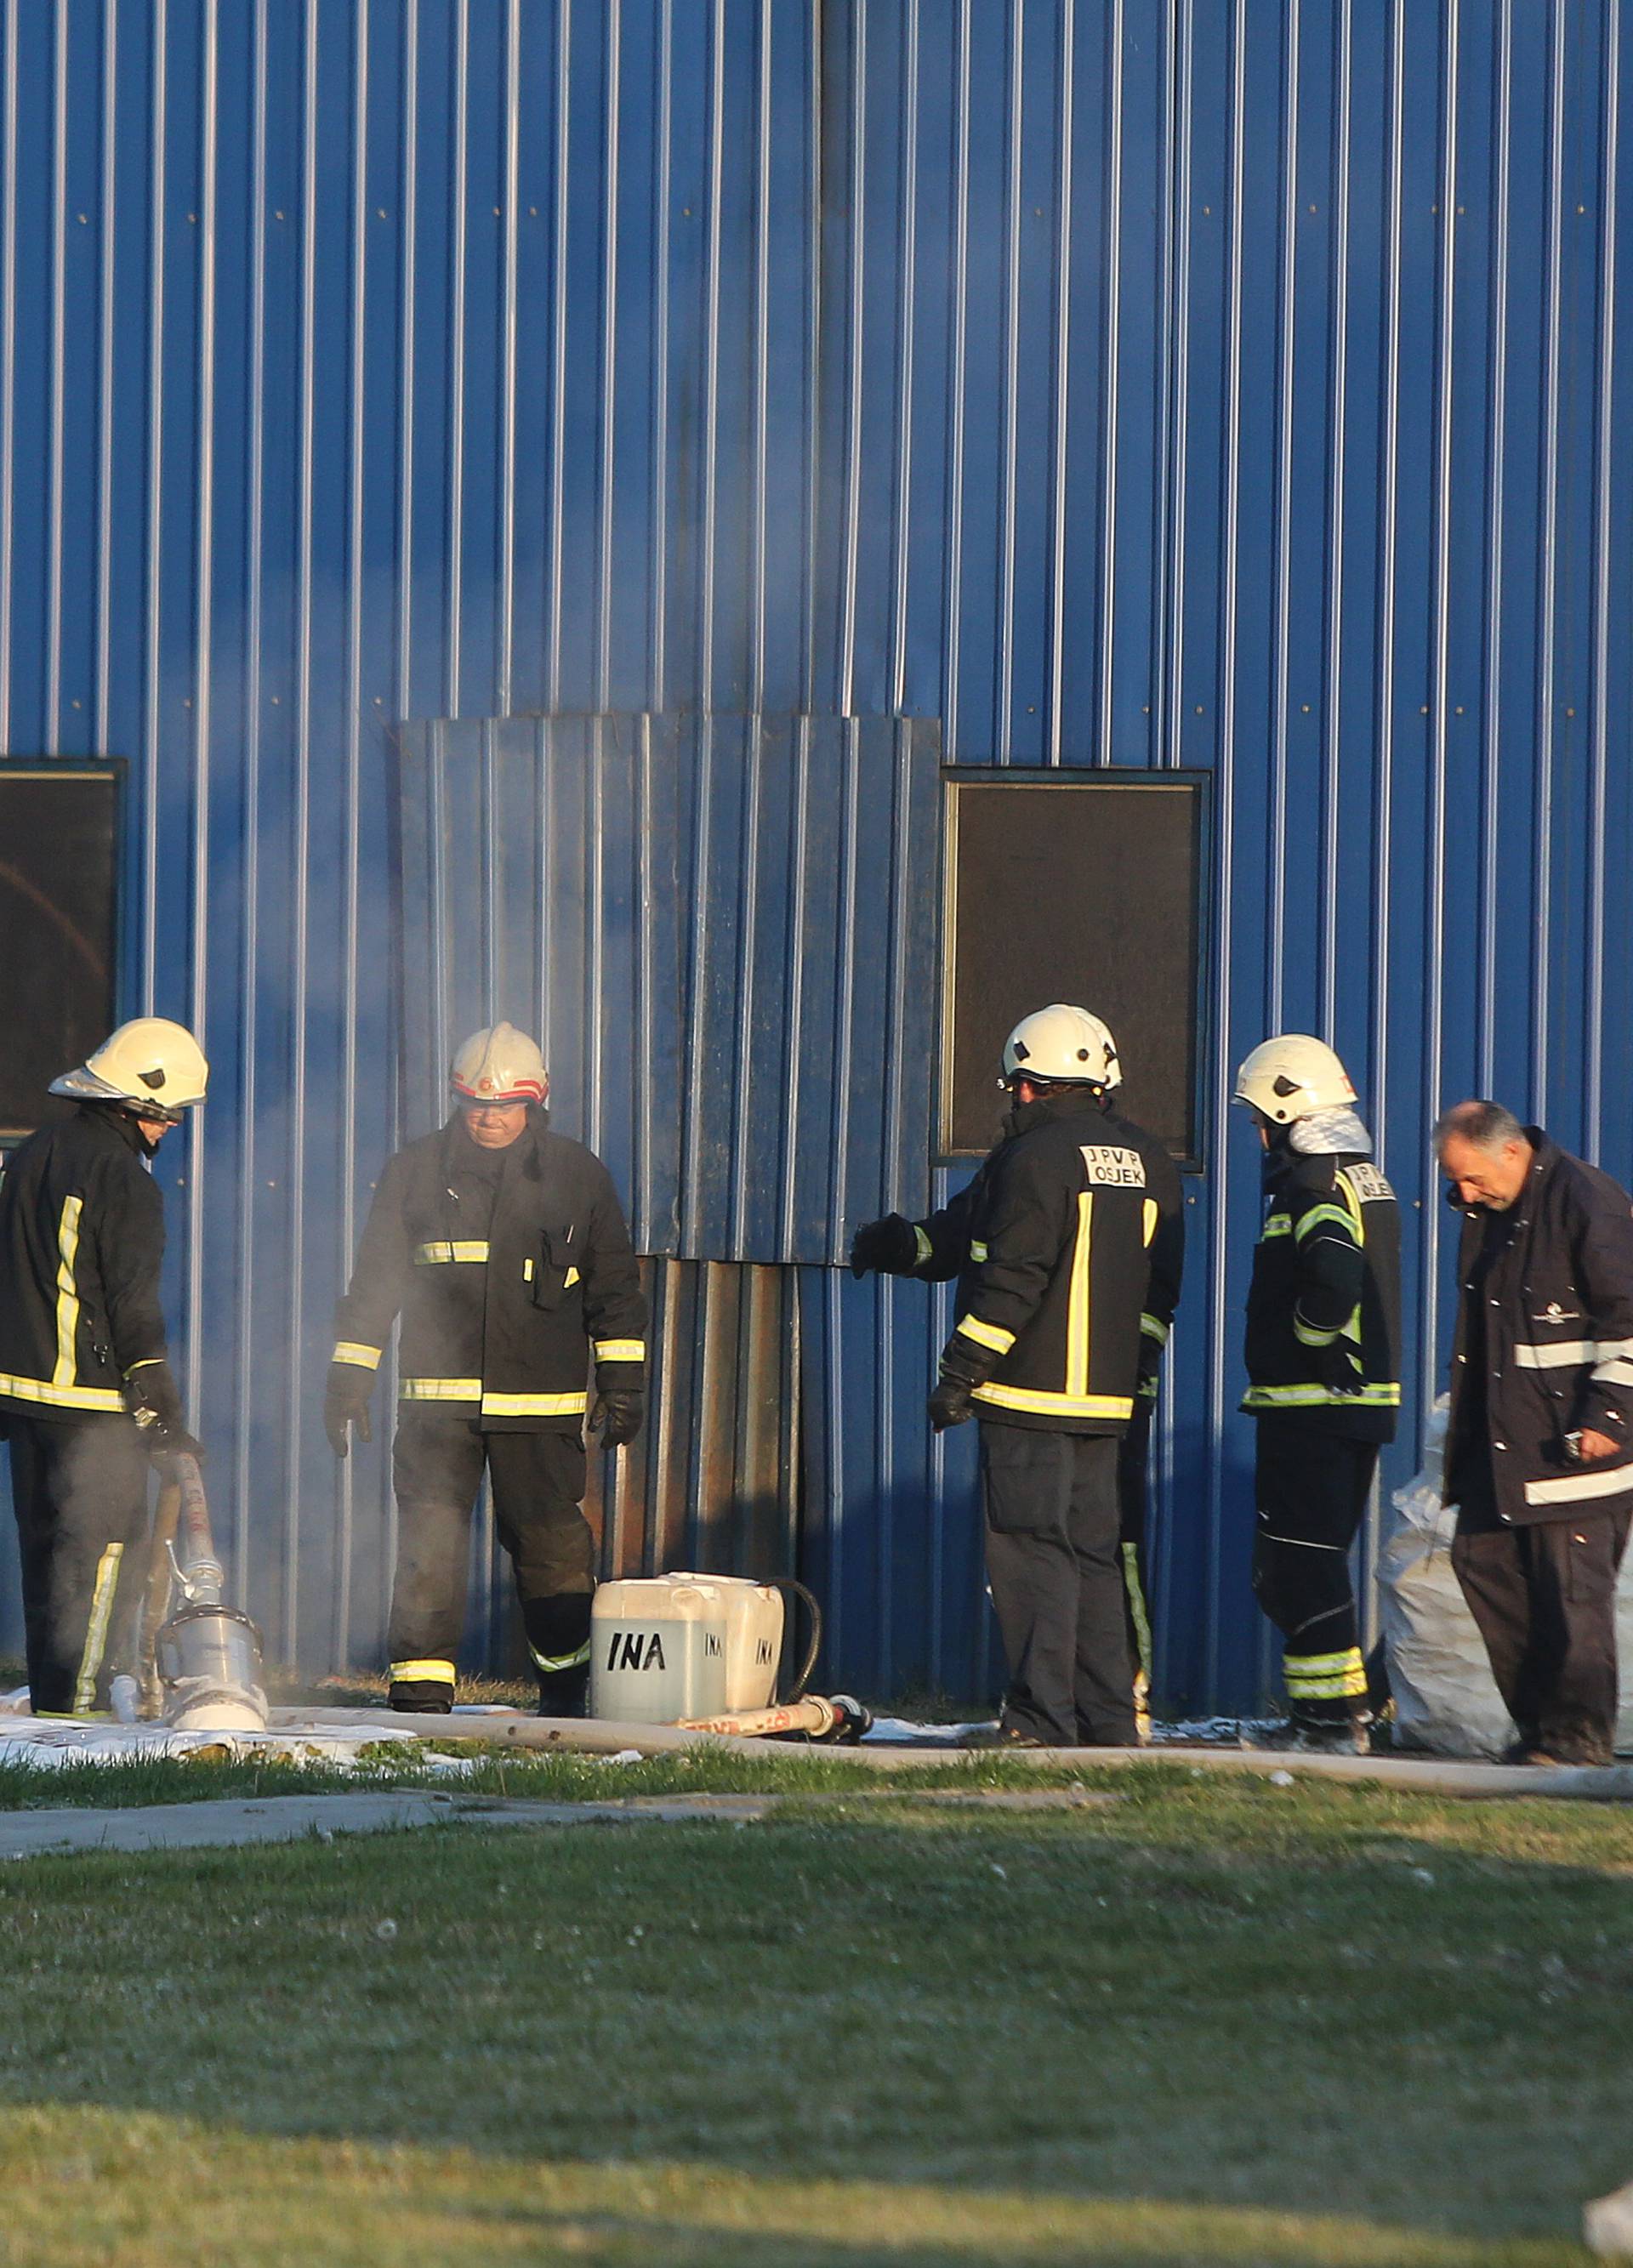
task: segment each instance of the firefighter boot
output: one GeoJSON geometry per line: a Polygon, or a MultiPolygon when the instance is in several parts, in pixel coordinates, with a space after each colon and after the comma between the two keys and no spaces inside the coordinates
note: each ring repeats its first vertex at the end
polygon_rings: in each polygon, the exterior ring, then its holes
{"type": "Polygon", "coordinates": [[[1364,1755],[1371,1753],[1371,1714],[1363,1700],[1352,1705],[1346,1717],[1318,1719],[1295,1715],[1275,1725],[1244,1727],[1238,1736],[1242,1748],[1307,1754],[1364,1755]]]}
{"type": "Polygon", "coordinates": [[[539,1681],[540,1697],[538,1713],[543,1717],[578,1719],[586,1715],[589,1670],[591,1595],[587,1593],[570,1593],[525,1602],[523,1612],[528,1644],[539,1681]]]}

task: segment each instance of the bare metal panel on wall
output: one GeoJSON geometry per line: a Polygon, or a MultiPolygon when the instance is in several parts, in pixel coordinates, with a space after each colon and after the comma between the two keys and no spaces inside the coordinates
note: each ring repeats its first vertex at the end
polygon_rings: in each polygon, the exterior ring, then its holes
{"type": "Polygon", "coordinates": [[[551,1071],[553,1122],[603,1156],[629,1199],[638,1249],[699,1260],[839,1261],[856,1221],[927,1203],[941,858],[938,730],[920,719],[677,715],[442,720],[401,733],[405,1118],[429,1124],[446,1110],[446,1064],[462,1034],[502,1016],[540,1035],[551,1071]]]}
{"type": "MultiPolygon", "coordinates": [[[[585,1510],[596,1538],[600,1580],[683,1570],[756,1578],[800,1574],[809,1556],[801,1535],[800,1319],[797,1270],[779,1267],[659,1260],[642,1262],[642,1282],[652,1309],[648,1422],[635,1443],[617,1452],[602,1452],[590,1435],[585,1510]]],[[[484,1499],[473,1536],[473,1590],[467,1660],[470,1666],[526,1674],[526,1652],[506,1574],[496,1560],[490,1506],[484,1499]]]]}

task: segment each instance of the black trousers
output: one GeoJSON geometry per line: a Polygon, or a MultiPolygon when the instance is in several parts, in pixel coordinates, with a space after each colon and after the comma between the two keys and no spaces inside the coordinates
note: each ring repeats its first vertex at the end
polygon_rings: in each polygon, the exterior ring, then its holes
{"type": "Polygon", "coordinates": [[[580,1432],[484,1432],[469,1418],[437,1406],[409,1404],[401,1408],[394,1447],[394,1480],[398,1508],[398,1551],[388,1633],[392,1705],[407,1709],[448,1703],[454,1685],[454,1665],[464,1627],[471,1517],[486,1464],[499,1536],[512,1563],[528,1642],[546,1704],[559,1714],[580,1708],[587,1675],[590,1607],[595,1585],[592,1533],[580,1508],[586,1484],[586,1454],[580,1432]]]}
{"type": "Polygon", "coordinates": [[[1308,1422],[1273,1414],[1257,1421],[1256,1494],[1257,1519],[1252,1584],[1262,1609],[1284,1637],[1283,1676],[1291,1717],[1312,1725],[1342,1724],[1364,1706],[1368,1684],[1348,1557],[1366,1511],[1378,1458],[1378,1444],[1328,1432],[1308,1422]]]}
{"type": "Polygon", "coordinates": [[[1153,1657],[1150,1562],[1148,1537],[1149,1456],[1155,1403],[1149,1397],[1136,1396],[1133,1417],[1119,1443],[1117,1477],[1119,1515],[1119,1547],[1124,1583],[1126,1631],[1132,1668],[1136,1724],[1141,1739],[1149,1737],[1149,1700],[1153,1657]]]}
{"type": "Polygon", "coordinates": [[[49,1420],[11,1418],[8,1422],[11,1494],[18,1535],[27,1666],[32,1705],[36,1713],[83,1714],[107,1709],[110,1643],[144,1573],[137,1547],[146,1532],[149,1466],[137,1428],[129,1418],[110,1413],[49,1420]]]}
{"type": "Polygon", "coordinates": [[[1001,1719],[1006,1727],[1051,1745],[1131,1745],[1136,1736],[1124,1583],[1119,1539],[1118,1440],[1112,1436],[1085,1436],[981,1422],[980,1466],[986,1525],[986,1565],[1010,1676],[1001,1719]]]}
{"type": "Polygon", "coordinates": [[[1452,1548],[1452,1567],[1484,1642],[1496,1683],[1525,1743],[1570,1762],[1609,1763],[1614,1753],[1618,1695],[1615,1612],[1616,1578],[1629,1536],[1629,1512],[1626,1508],[1585,1513],[1524,1527],[1459,1527],[1452,1548]]]}

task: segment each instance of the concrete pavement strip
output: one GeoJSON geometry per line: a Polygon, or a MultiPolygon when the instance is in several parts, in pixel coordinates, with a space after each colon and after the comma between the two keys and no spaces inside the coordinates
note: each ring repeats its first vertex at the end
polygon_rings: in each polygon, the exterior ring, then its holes
{"type": "Polygon", "coordinates": [[[780,1810],[809,1804],[970,1810],[1070,1810],[1116,1800],[1105,1793],[1074,1789],[916,1794],[864,1790],[794,1795],[709,1794],[633,1797],[606,1801],[557,1802],[427,1791],[366,1792],[189,1803],[103,1810],[78,1807],[0,1813],[0,1861],[68,1852],[104,1850],[127,1852],[281,1842],[432,1826],[499,1827],[564,1827],[601,1823],[757,1822],[780,1810]]]}

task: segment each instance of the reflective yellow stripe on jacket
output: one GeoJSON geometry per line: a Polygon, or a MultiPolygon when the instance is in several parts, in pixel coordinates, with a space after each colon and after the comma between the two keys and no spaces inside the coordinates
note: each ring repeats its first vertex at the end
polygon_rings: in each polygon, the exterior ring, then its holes
{"type": "Polygon", "coordinates": [[[59,1388],[76,1384],[77,1378],[76,1344],[80,1309],[77,1289],[76,1271],[82,1201],[77,1195],[65,1197],[59,1223],[56,1315],[56,1355],[52,1383],[59,1388]]]}
{"type": "Polygon", "coordinates": [[[482,1380],[415,1377],[400,1380],[399,1398],[407,1402],[477,1404],[483,1417],[548,1417],[582,1416],[587,1408],[587,1391],[546,1393],[506,1393],[484,1390],[482,1380]]]}
{"type": "Polygon", "coordinates": [[[122,1395],[118,1389],[69,1386],[0,1373],[0,1395],[42,1406],[87,1410],[122,1412],[125,1406],[122,1395]]]}
{"type": "Polygon", "coordinates": [[[973,1399],[1002,1408],[1059,1418],[1127,1418],[1133,1415],[1134,1396],[1075,1395],[989,1383],[972,1388],[973,1399]]]}
{"type": "Polygon", "coordinates": [[[1244,1410],[1325,1406],[1399,1408],[1401,1390],[1398,1383],[1367,1383],[1348,1392],[1312,1384],[1251,1386],[1243,1398],[1244,1410]]]}
{"type": "Polygon", "coordinates": [[[41,1407],[118,1413],[126,1407],[120,1389],[78,1384],[78,1334],[81,1311],[77,1285],[77,1265],[83,1203],[78,1195],[65,1197],[58,1224],[55,1314],[55,1351],[51,1379],[42,1380],[0,1373],[0,1395],[41,1407]]]}

